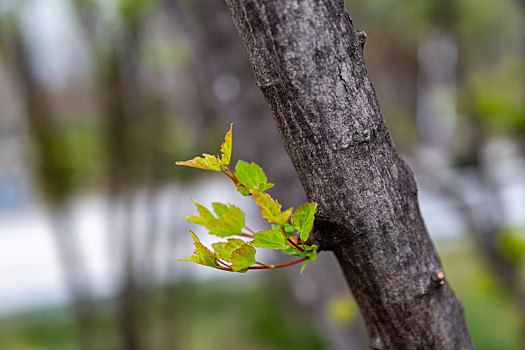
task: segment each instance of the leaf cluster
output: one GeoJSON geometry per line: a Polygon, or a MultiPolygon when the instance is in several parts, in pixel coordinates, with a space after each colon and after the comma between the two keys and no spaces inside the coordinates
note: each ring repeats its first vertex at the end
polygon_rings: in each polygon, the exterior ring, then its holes
{"type": "Polygon", "coordinates": [[[260,208],[261,215],[271,226],[266,230],[255,232],[245,225],[245,214],[237,206],[216,202],[212,203],[212,210],[195,201],[199,215],[185,217],[187,221],[201,225],[207,229],[209,234],[228,239],[224,242],[212,243],[213,251],[204,246],[192,231],[190,232],[194,240],[195,250],[192,256],[180,261],[188,261],[222,270],[234,272],[245,272],[252,269],[270,269],[284,267],[304,262],[301,273],[309,261],[316,260],[318,246],[306,244],[314,222],[317,207],[317,203],[305,203],[296,209],[290,208],[283,210],[281,204],[264,191],[273,187],[274,183],[269,183],[263,169],[255,163],[249,163],[239,160],[235,167],[235,171],[230,167],[232,148],[232,123],[222,143],[220,156],[207,154],[185,161],[175,162],[179,165],[220,172],[230,179],[240,194],[252,197],[260,208]],[[261,248],[278,250],[300,259],[283,264],[270,265],[256,261],[256,248],[261,248]]]}

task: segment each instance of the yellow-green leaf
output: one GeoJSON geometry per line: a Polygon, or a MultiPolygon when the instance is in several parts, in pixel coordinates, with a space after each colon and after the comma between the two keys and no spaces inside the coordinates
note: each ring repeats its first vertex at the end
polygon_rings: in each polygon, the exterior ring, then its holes
{"type": "Polygon", "coordinates": [[[209,231],[209,233],[220,237],[227,237],[241,234],[242,232],[241,230],[244,225],[244,215],[242,218],[238,216],[231,214],[226,214],[221,218],[204,225],[209,231]]]}
{"type": "Polygon", "coordinates": [[[304,270],[305,269],[307,264],[312,260],[309,259],[305,261],[302,266],[300,270],[300,274],[302,274],[304,270]]]}
{"type": "Polygon", "coordinates": [[[235,175],[242,185],[244,185],[246,188],[256,190],[262,192],[274,186],[272,183],[268,184],[266,175],[260,166],[255,163],[249,163],[239,160],[236,165],[235,171],[235,175]]]}
{"type": "Polygon", "coordinates": [[[222,237],[226,237],[241,234],[245,223],[245,215],[240,209],[233,205],[228,205],[221,203],[216,202],[212,204],[213,208],[218,217],[217,219],[204,225],[210,232],[210,234],[216,235],[222,237]]]}
{"type": "Polygon", "coordinates": [[[190,160],[184,161],[177,161],[176,164],[179,165],[215,171],[221,171],[221,162],[217,156],[212,155],[204,153],[202,157],[196,157],[190,160]]]}
{"type": "Polygon", "coordinates": [[[244,196],[250,196],[250,193],[248,189],[243,185],[239,184],[235,184],[236,188],[240,194],[241,193],[244,196]]]}
{"type": "Polygon", "coordinates": [[[188,258],[184,259],[180,259],[179,261],[188,261],[197,263],[206,266],[213,267],[217,267],[217,254],[211,251],[201,243],[197,236],[191,231],[190,232],[194,240],[194,244],[195,248],[193,255],[188,258]]]}
{"type": "Polygon", "coordinates": [[[211,211],[201,204],[195,201],[192,202],[197,206],[200,216],[193,216],[185,217],[185,219],[189,222],[196,223],[201,225],[205,225],[210,222],[216,220],[216,218],[211,211]]]}
{"type": "Polygon", "coordinates": [[[268,194],[253,190],[250,190],[250,193],[260,207],[261,214],[268,222],[278,224],[276,225],[283,226],[288,220],[294,208],[290,208],[284,212],[281,211],[281,205],[268,194]]]}
{"type": "Polygon", "coordinates": [[[231,255],[231,260],[232,264],[231,267],[233,271],[240,272],[244,272],[252,265],[256,263],[255,258],[256,249],[246,243],[240,247],[234,250],[231,255]]]}
{"type": "Polygon", "coordinates": [[[314,245],[303,245],[305,246],[300,246],[306,251],[302,252],[296,249],[290,247],[283,250],[284,253],[294,256],[301,257],[306,257],[314,261],[316,260],[317,250],[318,250],[318,246],[314,245]]]}
{"type": "Polygon", "coordinates": [[[273,249],[284,249],[288,247],[286,240],[282,231],[278,228],[274,228],[269,230],[257,232],[254,236],[254,240],[250,242],[250,246],[251,245],[255,247],[259,247],[273,249]]]}
{"type": "Polygon", "coordinates": [[[209,233],[221,237],[226,237],[241,234],[245,221],[245,215],[240,209],[233,205],[228,205],[220,203],[212,203],[213,208],[217,216],[216,216],[208,209],[199,203],[194,201],[201,216],[195,216],[185,217],[187,221],[202,225],[208,229],[209,233]]]}
{"type": "Polygon", "coordinates": [[[317,203],[305,203],[296,209],[291,219],[292,225],[299,233],[302,241],[306,241],[312,229],[313,224],[317,207],[317,203]]]}
{"type": "Polygon", "coordinates": [[[213,249],[218,253],[221,258],[227,261],[231,262],[231,257],[233,250],[234,250],[240,247],[246,242],[240,239],[234,239],[230,238],[225,242],[221,242],[212,244],[213,249]]]}
{"type": "Polygon", "coordinates": [[[226,135],[223,143],[221,146],[221,158],[220,163],[223,167],[227,167],[230,163],[232,150],[232,129],[233,123],[230,123],[230,128],[226,135]]]}

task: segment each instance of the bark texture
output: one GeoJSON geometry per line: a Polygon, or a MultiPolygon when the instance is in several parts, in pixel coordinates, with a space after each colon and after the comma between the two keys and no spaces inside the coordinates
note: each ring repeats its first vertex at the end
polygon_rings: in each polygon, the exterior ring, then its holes
{"type": "Polygon", "coordinates": [[[256,80],[270,107],[287,151],[304,186],[308,199],[318,203],[318,213],[315,225],[314,238],[322,249],[334,251],[364,318],[373,349],[469,349],[473,348],[464,319],[462,307],[444,278],[442,266],[424,225],[418,206],[417,189],[412,172],[395,150],[366,71],[362,50],[366,35],[355,30],[341,0],[226,0],[236,26],[255,72],[256,80]]]}

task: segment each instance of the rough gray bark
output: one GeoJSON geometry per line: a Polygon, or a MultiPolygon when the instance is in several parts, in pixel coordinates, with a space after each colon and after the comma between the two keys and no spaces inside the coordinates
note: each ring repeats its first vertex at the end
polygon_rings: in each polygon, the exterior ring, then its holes
{"type": "Polygon", "coordinates": [[[366,35],[355,30],[341,0],[226,0],[236,26],[255,72],[257,82],[271,109],[283,141],[310,200],[319,203],[314,238],[322,249],[334,251],[364,318],[372,349],[473,349],[464,319],[462,307],[445,281],[440,260],[428,235],[418,208],[417,189],[412,172],[395,150],[364,65],[362,49],[366,35]]]}

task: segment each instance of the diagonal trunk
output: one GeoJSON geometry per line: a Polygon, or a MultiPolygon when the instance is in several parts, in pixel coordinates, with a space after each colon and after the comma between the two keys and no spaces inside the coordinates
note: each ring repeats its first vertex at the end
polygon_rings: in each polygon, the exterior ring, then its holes
{"type": "Polygon", "coordinates": [[[227,0],[232,16],[255,72],[256,80],[270,107],[288,153],[304,186],[308,199],[318,203],[315,238],[322,249],[334,251],[359,306],[368,330],[372,349],[392,349],[396,348],[469,349],[473,348],[465,323],[462,307],[444,278],[441,263],[427,232],[418,208],[417,189],[412,172],[395,150],[364,65],[362,48],[366,34],[355,30],[342,1],[324,0],[311,1],[245,0],[227,0]]]}

